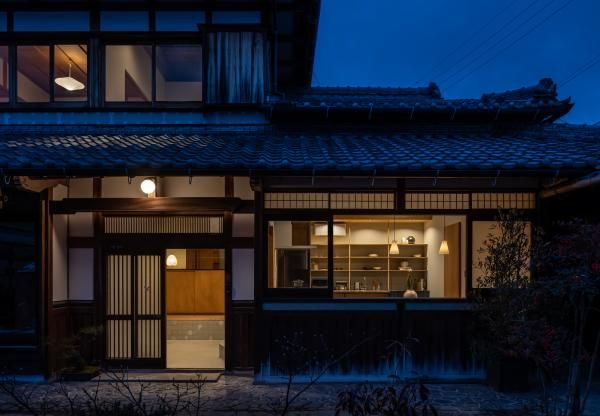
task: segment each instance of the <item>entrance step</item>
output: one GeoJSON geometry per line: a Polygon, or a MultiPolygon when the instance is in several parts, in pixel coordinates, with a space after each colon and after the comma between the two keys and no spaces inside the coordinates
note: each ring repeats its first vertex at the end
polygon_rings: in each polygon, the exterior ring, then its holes
{"type": "MultiPolygon", "coordinates": [[[[191,382],[200,379],[206,382],[217,382],[221,376],[223,372],[205,372],[183,371],[155,371],[145,370],[143,371],[138,370],[134,371],[129,371],[125,376],[128,381],[139,382],[191,382]]],[[[117,375],[120,379],[124,375],[118,371],[112,374],[102,373],[92,381],[109,382],[114,380],[117,375]]]]}

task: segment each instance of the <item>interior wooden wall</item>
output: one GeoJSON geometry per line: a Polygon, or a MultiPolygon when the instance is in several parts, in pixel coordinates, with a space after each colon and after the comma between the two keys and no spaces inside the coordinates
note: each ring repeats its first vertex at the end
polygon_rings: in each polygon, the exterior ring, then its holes
{"type": "Polygon", "coordinates": [[[166,274],[166,300],[167,304],[166,308],[167,314],[224,314],[225,310],[225,300],[224,279],[225,275],[223,270],[168,270],[166,274]]]}

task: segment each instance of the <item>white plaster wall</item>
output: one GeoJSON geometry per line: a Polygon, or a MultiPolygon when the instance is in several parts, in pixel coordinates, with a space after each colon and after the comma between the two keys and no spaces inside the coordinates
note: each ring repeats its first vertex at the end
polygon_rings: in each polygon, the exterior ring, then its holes
{"type": "Polygon", "coordinates": [[[426,222],[425,225],[424,239],[427,245],[427,260],[428,268],[427,279],[428,277],[427,286],[430,292],[430,297],[444,297],[444,263],[443,256],[439,254],[439,249],[443,236],[443,218],[440,216],[434,216],[431,221],[426,222]]]}
{"type": "Polygon", "coordinates": [[[233,214],[233,237],[254,237],[254,214],[233,214]]]}
{"type": "Polygon", "coordinates": [[[151,100],[152,94],[151,76],[152,68],[151,56],[141,46],[123,45],[114,45],[106,48],[106,87],[105,92],[107,101],[124,101],[125,97],[125,71],[127,71],[131,76],[147,98],[151,100]]]}
{"type": "Polygon", "coordinates": [[[124,176],[122,177],[107,177],[102,179],[102,198],[139,198],[146,197],[146,194],[141,191],[140,186],[141,182],[146,178],[141,176],[133,177],[130,185],[128,182],[128,178],[124,176]]]}
{"type": "Polygon", "coordinates": [[[68,183],[69,187],[68,193],[70,198],[93,198],[93,178],[78,178],[76,179],[70,179],[68,183]]]}
{"type": "MultiPolygon", "coordinates": [[[[484,260],[487,254],[487,250],[484,249],[484,242],[491,236],[498,236],[500,233],[499,227],[497,227],[497,222],[493,221],[474,221],[472,225],[472,236],[473,240],[472,247],[472,259],[473,263],[472,267],[473,285],[474,288],[479,287],[478,279],[482,276],[483,272],[479,266],[479,262],[484,260]]],[[[527,222],[525,231],[530,243],[531,241],[531,224],[527,222]]]]}
{"type": "Polygon", "coordinates": [[[94,300],[94,250],[90,248],[71,248],[69,251],[68,261],[69,285],[69,300],[94,300]]]}
{"type": "Polygon", "coordinates": [[[292,226],[291,221],[275,221],[273,229],[273,248],[292,247],[292,226]]]}
{"type": "MultiPolygon", "coordinates": [[[[425,222],[425,243],[428,244],[427,250],[428,264],[428,287],[431,297],[444,297],[444,256],[439,254],[439,248],[443,238],[444,216],[433,216],[431,221],[425,222]]],[[[461,296],[466,296],[466,272],[467,268],[466,259],[466,243],[467,239],[466,230],[466,217],[462,216],[445,216],[445,222],[446,226],[461,222],[461,296]]]]}
{"type": "Polygon", "coordinates": [[[189,177],[166,177],[158,179],[158,196],[165,197],[225,197],[225,177],[193,177],[191,185],[189,182],[189,177]]]}
{"type": "Polygon", "coordinates": [[[251,188],[250,183],[250,177],[234,177],[234,196],[242,199],[249,200],[254,200],[254,192],[251,188]]]}
{"type": "Polygon", "coordinates": [[[232,249],[232,300],[254,300],[254,249],[232,249]]]}
{"type": "Polygon", "coordinates": [[[20,72],[17,72],[17,91],[19,99],[24,102],[45,102],[49,101],[49,93],[35,84],[26,76],[20,72]]]}
{"type": "MultiPolygon", "coordinates": [[[[53,294],[53,301],[63,301],[68,299],[68,255],[67,251],[68,219],[68,215],[54,215],[52,219],[53,220],[52,229],[52,278],[53,284],[52,288],[53,294]]],[[[67,186],[59,185],[52,188],[52,200],[63,200],[67,195],[67,186]]]]}

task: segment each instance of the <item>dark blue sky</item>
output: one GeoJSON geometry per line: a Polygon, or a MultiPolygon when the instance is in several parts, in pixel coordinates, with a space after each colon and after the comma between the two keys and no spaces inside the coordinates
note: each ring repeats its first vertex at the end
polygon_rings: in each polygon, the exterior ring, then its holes
{"type": "Polygon", "coordinates": [[[438,83],[445,98],[479,97],[482,92],[500,91],[535,84],[543,77],[552,77],[559,85],[559,97],[571,96],[576,105],[563,121],[592,124],[600,121],[600,0],[322,0],[313,79],[313,85],[330,86],[403,86],[426,85],[430,80],[438,83]],[[564,82],[591,61],[597,64],[570,82],[564,82]]]}

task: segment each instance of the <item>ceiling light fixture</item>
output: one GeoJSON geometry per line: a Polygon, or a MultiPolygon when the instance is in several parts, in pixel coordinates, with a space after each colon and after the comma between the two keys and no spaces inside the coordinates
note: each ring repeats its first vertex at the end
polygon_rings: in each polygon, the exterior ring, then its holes
{"type": "Polygon", "coordinates": [[[68,91],[73,91],[85,89],[85,85],[71,76],[71,72],[72,64],[73,63],[69,62],[69,69],[67,77],[60,77],[55,79],[55,83],[68,91]]]}

